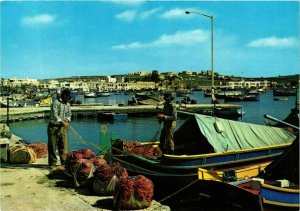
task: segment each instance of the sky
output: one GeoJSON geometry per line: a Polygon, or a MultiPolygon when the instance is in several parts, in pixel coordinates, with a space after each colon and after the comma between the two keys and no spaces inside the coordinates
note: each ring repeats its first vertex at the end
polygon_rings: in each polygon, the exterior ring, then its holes
{"type": "Polygon", "coordinates": [[[247,77],[265,77],[283,75],[299,74],[300,67],[299,16],[299,2],[295,1],[136,1],[129,1],[1,1],[1,63],[0,78],[24,78],[45,79],[76,76],[119,75],[131,72],[159,70],[158,72],[206,71],[212,68],[212,39],[214,56],[213,63],[215,72],[224,75],[231,75],[247,77]],[[213,16],[213,40],[211,27],[212,19],[201,14],[213,16]],[[197,12],[185,15],[185,11],[197,12]]]}

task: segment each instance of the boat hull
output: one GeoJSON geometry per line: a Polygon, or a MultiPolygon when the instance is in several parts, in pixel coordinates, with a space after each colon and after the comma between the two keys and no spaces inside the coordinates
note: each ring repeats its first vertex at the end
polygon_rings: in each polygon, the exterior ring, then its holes
{"type": "Polygon", "coordinates": [[[127,169],[130,175],[144,175],[153,181],[156,188],[155,195],[156,199],[159,200],[175,191],[184,187],[197,180],[205,180],[205,178],[200,178],[199,175],[200,168],[209,172],[214,172],[215,175],[222,174],[222,177],[209,178],[209,180],[235,181],[239,179],[244,179],[248,177],[256,176],[259,171],[256,166],[256,171],[240,176],[237,175],[237,169],[256,165],[257,166],[263,163],[270,161],[282,153],[288,145],[284,145],[276,148],[276,147],[265,149],[267,148],[252,150],[244,150],[238,153],[214,153],[196,156],[187,156],[165,155],[160,159],[152,159],[141,156],[116,147],[112,148],[111,160],[114,162],[119,162],[123,167],[127,169]]]}
{"type": "Polygon", "coordinates": [[[298,208],[300,207],[299,202],[299,189],[292,189],[284,188],[266,184],[262,184],[261,186],[260,193],[262,197],[263,201],[263,203],[267,205],[274,206],[290,208],[298,208]]]}

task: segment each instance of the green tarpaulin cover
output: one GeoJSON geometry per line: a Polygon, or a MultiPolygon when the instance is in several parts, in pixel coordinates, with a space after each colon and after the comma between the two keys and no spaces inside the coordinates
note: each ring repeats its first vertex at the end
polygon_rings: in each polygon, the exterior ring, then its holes
{"type": "Polygon", "coordinates": [[[283,144],[291,143],[295,140],[296,136],[289,132],[281,128],[267,126],[236,121],[229,120],[208,116],[197,114],[193,114],[193,116],[189,119],[190,123],[184,124],[178,130],[177,137],[179,138],[174,142],[180,144],[184,142],[188,145],[186,142],[201,142],[201,147],[205,144],[210,145],[213,149],[214,152],[223,152],[231,150],[240,150],[257,148],[283,144]],[[179,140],[185,138],[183,137],[187,135],[189,140],[179,140]],[[188,130],[188,132],[184,132],[184,130],[188,130]]]}

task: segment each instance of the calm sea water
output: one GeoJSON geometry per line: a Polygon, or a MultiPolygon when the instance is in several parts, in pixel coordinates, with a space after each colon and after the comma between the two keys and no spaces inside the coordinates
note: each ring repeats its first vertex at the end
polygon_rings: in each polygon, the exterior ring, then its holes
{"type": "MultiPolygon", "coordinates": [[[[153,117],[130,117],[124,122],[99,122],[94,118],[73,119],[72,124],[72,128],[68,131],[69,143],[69,150],[80,149],[78,148],[86,147],[98,152],[98,149],[93,145],[98,145],[100,141],[100,126],[106,125],[110,133],[124,140],[136,140],[141,141],[158,140],[159,137],[160,125],[154,115],[153,117]]],[[[242,105],[245,115],[238,121],[260,124],[265,124],[264,113],[282,120],[288,115],[295,104],[295,97],[288,97],[288,101],[273,101],[273,97],[272,92],[268,92],[261,95],[260,101],[254,102],[238,102],[234,103],[242,105]]],[[[48,120],[31,120],[27,121],[10,123],[10,128],[13,133],[32,143],[37,142],[47,142],[47,126],[48,120]]],[[[103,103],[104,105],[127,104],[128,100],[133,96],[129,95],[122,95],[112,95],[109,97],[91,98],[85,99],[81,96],[77,97],[87,103],[103,103]]],[[[195,99],[199,103],[210,104],[210,98],[205,98],[203,92],[195,92],[189,96],[191,99],[195,99]]],[[[184,121],[181,117],[177,122],[177,127],[181,125],[184,121]]],[[[176,98],[176,100],[181,100],[181,98],[176,98]]]]}

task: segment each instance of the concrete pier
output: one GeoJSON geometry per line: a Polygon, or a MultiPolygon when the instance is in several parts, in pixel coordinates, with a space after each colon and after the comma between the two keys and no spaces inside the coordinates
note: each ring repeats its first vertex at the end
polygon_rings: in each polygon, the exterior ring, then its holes
{"type": "MultiPolygon", "coordinates": [[[[158,106],[150,105],[124,106],[112,105],[107,106],[105,105],[90,105],[86,105],[74,106],[71,107],[72,113],[74,117],[81,116],[96,116],[98,111],[108,111],[113,112],[126,113],[130,115],[137,114],[157,113],[158,109],[163,107],[162,106],[156,107],[158,106]]],[[[6,122],[9,118],[9,122],[28,120],[32,119],[45,118],[49,117],[50,110],[49,106],[47,107],[15,107],[9,108],[9,113],[8,119],[7,117],[7,108],[0,108],[0,122],[6,122]]],[[[178,110],[201,111],[207,110],[211,110],[215,107],[224,108],[241,108],[241,105],[229,104],[182,104],[177,106],[178,110]]]]}

